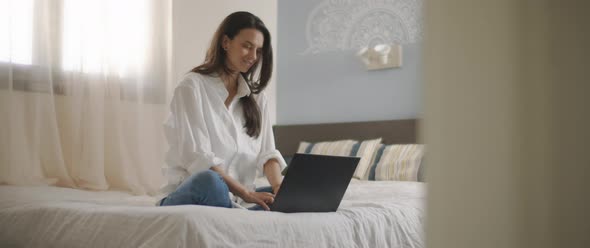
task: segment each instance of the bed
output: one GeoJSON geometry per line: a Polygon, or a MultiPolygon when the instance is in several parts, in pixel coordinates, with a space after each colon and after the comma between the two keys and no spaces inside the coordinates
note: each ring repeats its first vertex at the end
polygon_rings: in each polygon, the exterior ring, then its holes
{"type": "MultiPolygon", "coordinates": [[[[195,206],[154,207],[154,198],[147,196],[135,196],[128,193],[115,191],[93,192],[74,189],[53,187],[0,186],[0,247],[424,247],[423,229],[426,184],[419,182],[380,181],[355,180],[351,182],[337,213],[303,213],[287,214],[274,212],[254,211],[195,206]]],[[[277,147],[284,150],[286,155],[293,153],[298,140],[316,141],[341,138],[345,135],[357,139],[380,136],[384,137],[385,142],[415,142],[415,120],[360,123],[284,126],[275,126],[277,147]],[[321,130],[316,135],[313,130],[321,130]],[[362,131],[369,128],[370,132],[362,131]]]]}

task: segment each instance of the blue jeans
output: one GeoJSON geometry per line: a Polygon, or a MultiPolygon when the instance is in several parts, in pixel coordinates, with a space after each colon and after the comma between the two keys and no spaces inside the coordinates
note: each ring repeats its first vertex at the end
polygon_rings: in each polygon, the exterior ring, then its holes
{"type": "MultiPolygon", "coordinates": [[[[219,207],[231,208],[232,206],[231,200],[229,196],[229,189],[220,174],[211,170],[207,170],[193,175],[188,178],[173,192],[161,201],[160,206],[181,205],[201,205],[219,207]]],[[[255,190],[258,192],[268,192],[272,193],[271,187],[262,187],[255,190]]],[[[249,209],[252,210],[262,210],[263,208],[257,205],[249,209]]]]}

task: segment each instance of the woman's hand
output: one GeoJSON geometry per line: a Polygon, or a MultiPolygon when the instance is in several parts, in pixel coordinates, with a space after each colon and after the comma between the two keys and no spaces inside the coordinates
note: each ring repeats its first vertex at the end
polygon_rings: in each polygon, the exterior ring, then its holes
{"type": "Polygon", "coordinates": [[[258,205],[262,206],[265,210],[269,211],[270,209],[267,204],[272,204],[274,201],[274,194],[273,194],[266,192],[258,192],[248,191],[248,192],[240,196],[245,202],[258,204],[258,205]]]}
{"type": "Polygon", "coordinates": [[[228,186],[229,190],[235,195],[241,198],[246,202],[251,203],[255,203],[261,206],[266,210],[270,210],[267,204],[272,204],[274,201],[274,195],[270,193],[266,192],[253,192],[240,184],[240,183],[231,177],[226,174],[220,166],[212,166],[210,169],[218,173],[219,173],[228,186]]]}

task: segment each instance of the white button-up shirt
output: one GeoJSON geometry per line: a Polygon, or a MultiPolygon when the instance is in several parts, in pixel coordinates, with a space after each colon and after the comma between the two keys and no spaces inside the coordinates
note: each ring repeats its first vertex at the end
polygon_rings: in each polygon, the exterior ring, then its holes
{"type": "Polygon", "coordinates": [[[258,138],[251,137],[246,133],[244,112],[239,98],[249,95],[251,91],[243,77],[239,75],[237,94],[227,108],[224,103],[229,94],[223,82],[219,77],[189,72],[176,88],[170,106],[170,117],[164,125],[165,134],[170,147],[166,155],[167,167],[163,167],[169,182],[162,188],[162,193],[167,195],[175,190],[190,175],[204,171],[213,166],[219,166],[230,176],[251,190],[255,189],[254,181],[258,170],[258,175],[262,175],[264,164],[270,159],[277,159],[282,169],[287,165],[279,151],[275,149],[274,137],[269,117],[267,99],[263,92],[254,96],[261,112],[261,132],[258,138]]]}

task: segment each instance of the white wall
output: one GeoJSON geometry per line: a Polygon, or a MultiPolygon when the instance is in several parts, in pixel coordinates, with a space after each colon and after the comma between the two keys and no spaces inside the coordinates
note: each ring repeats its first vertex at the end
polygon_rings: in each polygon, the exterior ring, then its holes
{"type": "Polygon", "coordinates": [[[276,71],[277,45],[277,0],[217,0],[213,1],[199,0],[174,0],[172,4],[172,13],[173,17],[172,32],[172,64],[173,82],[178,82],[186,72],[203,62],[212,37],[217,27],[226,16],[236,11],[248,11],[260,17],[270,31],[272,39],[272,44],[275,56],[275,62],[273,76],[266,92],[270,99],[269,104],[271,112],[272,123],[276,123],[276,90],[275,81],[277,70],[276,71]]]}

